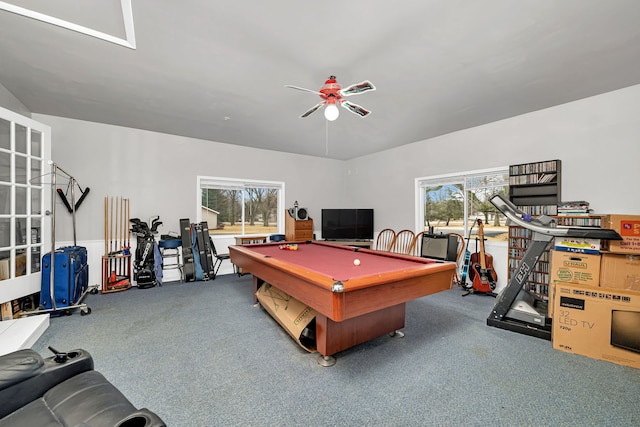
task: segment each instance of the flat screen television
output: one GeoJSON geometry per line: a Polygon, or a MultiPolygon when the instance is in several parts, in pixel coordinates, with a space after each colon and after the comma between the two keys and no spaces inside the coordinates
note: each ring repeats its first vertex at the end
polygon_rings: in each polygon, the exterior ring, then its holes
{"type": "Polygon", "coordinates": [[[322,238],[326,240],[372,240],[374,235],[374,216],[373,209],[344,209],[322,209],[322,221],[321,228],[322,238]]]}
{"type": "Polygon", "coordinates": [[[612,310],[611,327],[611,345],[640,353],[640,312],[621,310],[612,310]]]}

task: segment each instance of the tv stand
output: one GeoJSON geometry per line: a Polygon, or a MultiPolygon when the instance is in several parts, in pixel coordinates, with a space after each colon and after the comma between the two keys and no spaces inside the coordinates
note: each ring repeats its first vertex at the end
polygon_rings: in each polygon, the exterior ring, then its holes
{"type": "Polygon", "coordinates": [[[327,243],[349,246],[360,247],[371,249],[372,241],[368,240],[323,240],[327,243]]]}

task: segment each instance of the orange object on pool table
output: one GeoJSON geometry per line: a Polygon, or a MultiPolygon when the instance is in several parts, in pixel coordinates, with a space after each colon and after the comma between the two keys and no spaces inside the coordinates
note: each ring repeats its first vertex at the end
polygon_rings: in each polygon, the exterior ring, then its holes
{"type": "Polygon", "coordinates": [[[456,263],[440,262],[429,259],[314,241],[294,242],[299,247],[297,251],[280,250],[281,243],[237,246],[229,246],[232,263],[241,268],[246,269],[253,274],[254,294],[263,283],[267,282],[316,310],[316,343],[318,352],[325,357],[380,336],[403,328],[405,320],[405,302],[451,288],[456,263]],[[360,260],[360,265],[354,265],[354,259],[360,260]]]}

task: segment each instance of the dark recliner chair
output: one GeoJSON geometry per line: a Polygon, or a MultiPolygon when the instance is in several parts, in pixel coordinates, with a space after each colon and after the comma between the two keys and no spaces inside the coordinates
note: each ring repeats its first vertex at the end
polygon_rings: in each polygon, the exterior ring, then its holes
{"type": "Polygon", "coordinates": [[[94,369],[93,359],[84,349],[63,353],[52,350],[57,355],[43,359],[40,354],[30,349],[24,349],[0,356],[0,427],[28,426],[49,427],[71,426],[84,427],[165,427],[166,425],[157,415],[147,409],[136,409],[119,390],[94,369]]]}

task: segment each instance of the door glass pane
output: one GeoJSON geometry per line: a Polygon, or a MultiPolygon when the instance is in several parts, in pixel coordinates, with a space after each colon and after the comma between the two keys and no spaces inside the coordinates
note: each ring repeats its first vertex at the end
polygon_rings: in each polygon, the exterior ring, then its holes
{"type": "Polygon", "coordinates": [[[35,130],[31,130],[31,155],[35,157],[42,157],[42,137],[41,133],[35,130]]]}
{"type": "Polygon", "coordinates": [[[26,215],[27,197],[27,189],[24,187],[16,187],[15,190],[16,199],[15,208],[15,214],[20,215],[26,215]]]}
{"type": "Polygon", "coordinates": [[[31,223],[31,244],[39,246],[32,247],[31,254],[32,252],[31,267],[31,272],[34,273],[40,271],[41,249],[41,222],[40,218],[32,218],[31,223]]]}
{"type": "Polygon", "coordinates": [[[31,243],[34,244],[38,244],[42,242],[41,229],[41,219],[39,218],[32,218],[31,223],[31,243]]]}
{"type": "Polygon", "coordinates": [[[26,249],[17,249],[16,252],[15,267],[16,277],[18,276],[22,276],[26,274],[26,266],[27,262],[26,257],[26,249]]]}
{"type": "Polygon", "coordinates": [[[42,189],[36,188],[32,188],[31,191],[31,214],[33,214],[37,215],[41,214],[42,191],[42,189]]]}
{"type": "Polygon", "coordinates": [[[6,149],[10,149],[10,122],[6,120],[0,119],[0,148],[6,149]]]}
{"type": "Polygon", "coordinates": [[[0,214],[7,215],[11,213],[12,200],[11,199],[11,187],[6,185],[0,185],[0,214]]]}
{"type": "Polygon", "coordinates": [[[8,251],[0,251],[0,280],[6,280],[10,278],[10,252],[8,251]]]}
{"type": "Polygon", "coordinates": [[[27,152],[27,128],[23,126],[16,124],[15,127],[16,131],[15,138],[15,151],[19,153],[26,154],[27,152]]]}
{"type": "Polygon", "coordinates": [[[31,173],[30,184],[35,185],[41,185],[42,183],[42,170],[41,166],[42,162],[40,160],[34,159],[32,158],[30,164],[31,162],[31,173]]]}
{"type": "Polygon", "coordinates": [[[27,157],[15,155],[15,182],[19,184],[27,184],[26,166],[27,168],[27,157]]]}
{"type": "Polygon", "coordinates": [[[16,240],[15,245],[25,245],[27,242],[27,218],[16,218],[16,240]]]}
{"type": "Polygon", "coordinates": [[[10,218],[0,218],[0,247],[7,247],[11,246],[10,237],[10,226],[11,222],[10,218]]]}
{"type": "Polygon", "coordinates": [[[11,154],[6,152],[0,152],[0,182],[11,182],[11,154]]]}

